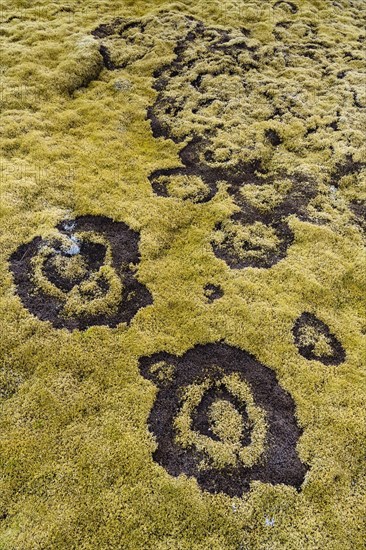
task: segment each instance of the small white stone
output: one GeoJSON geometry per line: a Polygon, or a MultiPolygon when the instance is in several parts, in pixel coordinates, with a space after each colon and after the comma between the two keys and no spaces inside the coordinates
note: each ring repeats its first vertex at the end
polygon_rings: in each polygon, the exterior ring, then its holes
{"type": "Polygon", "coordinates": [[[75,221],[68,221],[70,222],[65,222],[64,225],[64,230],[68,231],[72,231],[74,229],[75,225],[75,221]]]}
{"type": "Polygon", "coordinates": [[[72,242],[71,246],[66,250],[67,254],[71,255],[75,255],[80,253],[80,248],[78,239],[74,236],[70,236],[70,241],[72,241],[72,242]]]}

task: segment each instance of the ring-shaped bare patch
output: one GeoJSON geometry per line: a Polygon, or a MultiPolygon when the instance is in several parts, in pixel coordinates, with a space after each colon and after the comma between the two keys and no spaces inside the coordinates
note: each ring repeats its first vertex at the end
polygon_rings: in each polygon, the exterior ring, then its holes
{"type": "Polygon", "coordinates": [[[152,303],[151,295],[144,285],[137,280],[135,272],[140,259],[139,250],[139,234],[122,222],[115,222],[103,216],[83,216],[72,220],[65,220],[59,224],[49,238],[37,237],[30,242],[22,245],[10,256],[10,265],[13,275],[17,293],[25,307],[40,319],[46,321],[51,321],[56,328],[78,329],[83,330],[93,325],[104,325],[115,327],[122,322],[129,323],[140,308],[152,303]]]}
{"type": "Polygon", "coordinates": [[[158,385],[158,392],[148,420],[149,426],[156,439],[157,447],[152,457],[174,477],[182,474],[195,477],[201,488],[212,493],[223,492],[231,496],[239,496],[250,489],[250,482],[257,480],[265,483],[290,485],[300,490],[307,468],[298,457],[296,446],[302,432],[296,421],[294,400],[279,384],[274,372],[259,362],[249,353],[222,343],[195,346],[180,358],[164,352],[140,359],[140,370],[143,376],[158,385]],[[215,424],[212,409],[216,402],[222,407],[234,426],[243,426],[240,433],[215,424]],[[160,375],[165,370],[170,376],[160,375]]]}
{"type": "Polygon", "coordinates": [[[298,348],[300,354],[309,360],[316,360],[321,362],[326,365],[337,365],[345,361],[346,353],[341,343],[331,332],[328,326],[314,315],[308,312],[303,312],[295,322],[293,328],[293,332],[295,343],[298,348]]]}

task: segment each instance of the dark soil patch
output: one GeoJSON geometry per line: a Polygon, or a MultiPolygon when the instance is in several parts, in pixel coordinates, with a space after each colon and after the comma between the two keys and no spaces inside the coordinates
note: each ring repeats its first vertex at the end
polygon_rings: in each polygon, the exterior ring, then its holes
{"type": "Polygon", "coordinates": [[[306,359],[319,361],[326,365],[337,365],[345,361],[346,355],[344,348],[337,338],[331,333],[328,326],[314,315],[305,311],[296,321],[293,328],[293,335],[300,354],[306,358],[306,359]],[[304,345],[301,340],[301,332],[307,325],[315,329],[318,334],[325,336],[332,351],[329,355],[320,355],[316,353],[314,344],[304,345]]]}
{"type": "MultiPolygon", "coordinates": [[[[250,488],[250,482],[256,480],[266,483],[291,485],[299,490],[304,479],[307,468],[300,460],[296,451],[296,445],[302,432],[296,421],[295,414],[295,407],[292,397],[279,385],[274,372],[260,363],[251,355],[237,348],[221,343],[197,346],[179,357],[164,352],[140,359],[140,369],[143,376],[157,385],[159,390],[149,417],[149,426],[157,441],[158,446],[152,457],[173,476],[184,474],[195,477],[202,488],[212,493],[223,492],[231,496],[240,496],[250,488]],[[233,404],[245,421],[247,417],[245,404],[239,402],[221,380],[225,375],[237,374],[249,385],[256,405],[265,411],[268,426],[264,452],[258,463],[251,467],[246,467],[240,463],[235,467],[200,469],[199,465],[204,455],[193,447],[185,448],[176,441],[175,419],[182,406],[183,390],[192,384],[201,384],[208,379],[212,382],[216,382],[216,386],[207,390],[198,406],[193,413],[192,426],[198,432],[212,438],[218,438],[212,434],[207,413],[208,407],[214,400],[224,398],[233,404]],[[174,379],[162,381],[149,368],[161,360],[174,367],[174,379]]],[[[242,442],[243,447],[250,443],[250,433],[245,433],[242,442]]]]}
{"type": "Polygon", "coordinates": [[[272,129],[268,129],[265,133],[266,137],[273,146],[277,146],[281,144],[282,142],[282,140],[279,135],[276,131],[272,129]]]}
{"type": "Polygon", "coordinates": [[[338,187],[340,180],[345,176],[352,175],[350,174],[358,173],[366,167],[366,163],[358,161],[354,161],[352,155],[347,155],[344,161],[337,164],[331,176],[331,184],[338,187]]]}
{"type": "Polygon", "coordinates": [[[207,284],[204,288],[204,293],[209,303],[211,303],[216,300],[220,298],[224,295],[222,288],[218,285],[211,284],[207,284]]]}
{"type": "MultiPolygon", "coordinates": [[[[242,183],[232,181],[228,188],[228,192],[232,197],[236,205],[240,206],[240,211],[233,214],[230,219],[244,225],[250,225],[259,222],[272,229],[278,240],[278,244],[275,249],[265,252],[249,243],[243,243],[243,250],[256,250],[261,253],[256,257],[239,258],[236,254],[231,251],[229,240],[224,241],[220,246],[213,242],[212,245],[216,256],[224,260],[232,268],[242,268],[246,267],[269,268],[277,263],[286,256],[288,248],[294,240],[294,235],[286,220],[291,215],[296,215],[300,219],[307,219],[306,207],[311,199],[315,196],[317,191],[315,183],[300,173],[289,175],[284,174],[268,175],[262,172],[259,163],[251,163],[246,166],[242,173],[242,181],[247,181],[260,186],[264,184],[273,184],[276,177],[289,179],[292,184],[291,188],[278,206],[264,212],[255,207],[245,200],[240,192],[242,183]]],[[[218,224],[217,229],[222,230],[224,224],[218,224]]]]}
{"type": "Polygon", "coordinates": [[[351,202],[350,207],[351,210],[354,215],[356,223],[360,226],[362,230],[366,233],[366,202],[359,202],[353,201],[355,202],[351,202]]]}
{"type": "MultiPolygon", "coordinates": [[[[57,328],[66,328],[70,330],[84,330],[93,325],[106,325],[110,327],[115,327],[122,322],[129,323],[140,308],[152,303],[151,295],[144,285],[137,280],[134,271],[134,266],[138,265],[140,259],[139,250],[139,234],[121,222],[115,222],[108,218],[101,216],[84,216],[71,220],[65,220],[57,226],[59,233],[69,237],[74,236],[81,232],[93,232],[101,235],[110,243],[112,254],[112,265],[122,282],[123,290],[117,311],[113,314],[87,315],[76,317],[66,317],[62,316],[63,303],[59,298],[47,293],[42,289],[37,287],[34,281],[32,259],[36,257],[43,246],[50,244],[38,236],[29,243],[21,245],[10,258],[10,265],[13,275],[17,293],[25,307],[40,319],[44,321],[49,321],[57,328]]],[[[76,285],[87,279],[90,274],[99,270],[103,263],[106,251],[102,244],[90,242],[83,240],[80,246],[79,254],[84,261],[88,271],[81,277],[71,280],[62,275],[57,271],[53,262],[56,256],[71,257],[68,253],[57,247],[57,242],[52,244],[55,252],[45,263],[43,269],[43,275],[58,288],[68,292],[76,285]]],[[[109,287],[107,281],[100,281],[100,292],[106,292],[109,287]]]]}

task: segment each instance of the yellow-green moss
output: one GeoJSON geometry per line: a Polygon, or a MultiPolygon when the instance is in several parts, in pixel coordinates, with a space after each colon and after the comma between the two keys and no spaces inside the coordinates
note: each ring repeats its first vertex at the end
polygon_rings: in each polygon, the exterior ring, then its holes
{"type": "Polygon", "coordinates": [[[57,244],[53,245],[51,241],[42,245],[38,255],[33,258],[32,263],[34,271],[33,275],[35,286],[48,295],[59,299],[63,304],[61,315],[66,317],[71,316],[91,316],[101,314],[114,314],[122,300],[123,287],[120,279],[112,265],[112,255],[110,245],[106,239],[93,232],[77,232],[75,237],[79,241],[73,241],[61,234],[57,234],[57,244]],[[55,252],[55,247],[61,246],[65,252],[72,246],[79,246],[75,243],[85,240],[104,245],[106,249],[104,263],[96,272],[89,273],[82,257],[78,252],[67,256],[55,252]],[[46,259],[51,259],[57,275],[75,283],[69,292],[64,290],[48,279],[44,272],[45,263],[46,259]],[[106,283],[108,288],[105,292],[100,286],[101,282],[106,283]],[[82,280],[78,282],[80,275],[82,280]]]}
{"type": "Polygon", "coordinates": [[[274,184],[264,184],[259,186],[254,184],[249,184],[242,187],[241,193],[244,198],[249,201],[250,204],[264,212],[269,211],[279,205],[291,187],[291,182],[287,181],[283,181],[275,181],[274,184]]]}
{"type": "Polygon", "coordinates": [[[98,273],[89,278],[89,280],[81,283],[78,287],[74,286],[67,299],[64,308],[64,312],[65,316],[89,315],[108,314],[115,313],[122,299],[123,287],[120,279],[116,273],[113,267],[107,265],[101,267],[98,273]],[[108,290],[104,292],[97,282],[101,280],[107,282],[108,286],[108,290]]]}
{"type": "Polygon", "coordinates": [[[155,180],[158,183],[166,185],[169,196],[175,197],[182,200],[189,199],[196,202],[206,198],[209,192],[209,188],[202,179],[196,176],[180,175],[167,177],[161,176],[155,180]]]}
{"type": "Polygon", "coordinates": [[[174,366],[169,364],[164,361],[160,361],[156,363],[150,368],[151,372],[151,373],[156,374],[157,377],[159,381],[172,381],[174,373],[174,366]]]}
{"type": "Polygon", "coordinates": [[[326,356],[332,354],[332,349],[329,340],[326,335],[322,334],[312,326],[306,325],[300,329],[299,334],[299,341],[302,346],[306,346],[310,345],[314,347],[314,353],[319,356],[325,355],[326,356]]]}
{"type": "Polygon", "coordinates": [[[212,468],[223,468],[227,466],[235,466],[239,463],[249,467],[260,461],[263,453],[266,433],[266,426],[265,413],[254,403],[250,387],[236,375],[223,376],[222,382],[232,394],[245,406],[248,417],[248,425],[244,424],[243,420],[230,402],[218,399],[212,405],[209,415],[213,432],[219,437],[218,441],[207,436],[195,432],[192,428],[192,414],[207,390],[211,388],[209,381],[201,384],[189,386],[184,393],[182,406],[174,422],[177,432],[176,440],[184,447],[194,446],[198,452],[207,456],[201,461],[200,467],[205,470],[212,468]],[[246,431],[250,432],[250,444],[243,447],[241,441],[246,431]]]}
{"type": "Polygon", "coordinates": [[[279,243],[279,240],[273,228],[262,223],[258,222],[248,225],[243,225],[236,222],[228,221],[223,226],[222,230],[218,231],[213,240],[219,245],[224,246],[230,253],[234,254],[237,258],[245,260],[256,258],[262,258],[267,254],[275,250],[279,243]]]}
{"type": "MultiPolygon", "coordinates": [[[[364,3],[307,1],[295,2],[299,10],[293,14],[287,2],[165,2],[86,0],[82,3],[10,0],[2,5],[4,87],[1,99],[3,114],[0,244],[1,249],[0,348],[0,548],[6,550],[112,550],[144,548],[198,550],[274,549],[352,550],[364,548],[365,533],[366,485],[364,467],[366,436],[365,413],[366,315],[364,301],[366,264],[363,235],[348,208],[350,200],[364,200],[364,171],[341,178],[335,191],[330,188],[329,173],[350,154],[356,162],[365,160],[365,109],[354,105],[353,91],[364,106],[364,3]],[[308,212],[318,216],[315,224],[293,217],[290,224],[296,238],[285,259],[270,269],[231,270],[213,254],[210,244],[214,227],[236,210],[224,188],[205,204],[155,196],[147,176],[153,171],[178,166],[180,144],[153,138],[145,109],[154,102],[153,71],[172,60],[182,14],[192,15],[209,25],[250,30],[249,44],[259,47],[268,64],[260,64],[248,83],[251,91],[226,102],[239,83],[237,73],[225,84],[218,78],[213,83],[222,99],[203,109],[195,120],[182,120],[182,133],[214,124],[220,109],[226,108],[225,120],[240,125],[240,136],[226,129],[216,135],[217,159],[223,160],[237,153],[247,160],[260,158],[268,171],[297,170],[310,174],[319,185],[321,197],[314,200],[308,212]],[[170,476],[151,458],[156,445],[146,426],[157,390],[137,373],[138,357],[164,350],[180,355],[195,344],[222,340],[248,350],[272,370],[295,401],[298,421],[304,430],[298,446],[299,457],[311,466],[302,490],[256,483],[242,499],[203,493],[194,479],[170,476]],[[130,327],[94,327],[84,332],[56,330],[32,316],[16,297],[7,259],[22,244],[39,235],[45,239],[60,220],[85,214],[103,214],[141,231],[139,278],[153,294],[153,305],[139,311],[130,327]],[[146,56],[120,71],[101,70],[101,59],[89,31],[117,17],[149,18],[156,17],[148,34],[155,39],[146,56]],[[346,350],[346,361],[338,368],[307,360],[298,353],[291,331],[301,312],[310,310],[329,325],[346,350]],[[287,114],[277,131],[283,143],[273,149],[265,135],[274,103],[287,114]],[[330,69],[321,75],[297,50],[317,42],[316,56],[331,55],[330,69]],[[209,305],[202,290],[208,282],[221,285],[224,296],[209,305]],[[177,26],[169,30],[170,22],[158,13],[173,10],[177,26]],[[286,56],[297,56],[297,69],[286,67],[286,56]],[[338,132],[330,127],[339,109],[338,132]],[[293,117],[290,107],[295,102],[300,114],[293,117]],[[344,79],[336,76],[347,69],[344,79]]],[[[184,93],[186,83],[182,81],[174,93],[184,93]]],[[[123,57],[124,51],[116,45],[116,54],[123,57]]],[[[242,62],[250,60],[244,49],[242,62]]]]}

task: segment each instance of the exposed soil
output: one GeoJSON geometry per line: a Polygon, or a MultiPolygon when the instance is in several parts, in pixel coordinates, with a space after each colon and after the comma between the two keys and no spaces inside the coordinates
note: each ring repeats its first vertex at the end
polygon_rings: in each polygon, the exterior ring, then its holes
{"type": "Polygon", "coordinates": [[[338,187],[340,180],[345,176],[352,175],[350,174],[358,173],[362,170],[366,168],[366,163],[358,161],[355,161],[351,155],[348,155],[343,162],[338,163],[335,167],[331,176],[331,183],[338,187]]]}
{"type": "Polygon", "coordinates": [[[328,326],[314,315],[305,311],[296,321],[293,328],[293,335],[300,354],[306,358],[306,359],[319,361],[326,365],[338,365],[345,361],[346,355],[344,348],[337,338],[331,333],[328,326]],[[301,330],[307,326],[314,328],[319,335],[324,335],[331,349],[331,353],[326,355],[321,355],[315,352],[315,348],[314,344],[310,344],[304,345],[301,340],[301,330]]]}
{"type": "MultiPolygon", "coordinates": [[[[133,267],[138,265],[140,259],[139,250],[139,235],[122,222],[115,222],[108,218],[101,216],[85,216],[70,220],[66,220],[60,223],[57,227],[61,235],[74,236],[81,232],[92,232],[102,235],[110,243],[112,254],[112,265],[122,282],[123,289],[117,311],[110,315],[106,313],[92,316],[86,315],[76,317],[62,316],[63,303],[59,298],[36,286],[34,280],[34,271],[32,260],[48,242],[38,236],[29,243],[21,245],[10,257],[10,267],[13,274],[16,290],[22,302],[27,309],[43,321],[49,321],[57,328],[77,329],[84,330],[93,325],[106,325],[110,327],[115,327],[122,322],[129,323],[140,308],[152,303],[151,295],[144,285],[139,282],[136,278],[133,267]]],[[[73,280],[61,275],[56,269],[53,260],[58,256],[69,258],[69,254],[53,243],[54,255],[47,259],[43,268],[43,275],[58,288],[67,292],[87,278],[93,272],[97,271],[102,266],[106,251],[102,244],[82,241],[79,252],[87,267],[86,274],[73,280]]],[[[100,284],[101,292],[108,290],[108,282],[102,280],[100,284]]]]}
{"type": "Polygon", "coordinates": [[[207,284],[204,288],[204,293],[209,303],[211,303],[216,300],[220,298],[224,295],[222,288],[218,285],[211,284],[207,284]]]}
{"type": "MultiPolygon", "coordinates": [[[[266,252],[258,247],[259,257],[247,257],[241,258],[232,251],[228,239],[218,246],[214,241],[212,245],[216,256],[224,260],[232,268],[254,267],[261,268],[269,268],[277,263],[286,256],[288,248],[294,240],[294,236],[286,220],[292,214],[296,215],[301,219],[307,219],[306,207],[309,202],[316,194],[316,184],[299,173],[289,176],[285,174],[280,174],[276,176],[291,179],[292,187],[279,205],[267,211],[262,211],[245,201],[240,192],[243,180],[257,185],[274,183],[274,177],[262,173],[262,178],[258,177],[260,165],[250,164],[243,171],[242,183],[231,182],[228,191],[236,205],[240,206],[240,211],[233,214],[230,219],[244,225],[250,225],[259,222],[272,229],[279,242],[274,251],[266,252]]],[[[255,245],[249,242],[243,244],[243,250],[256,250],[255,245]]],[[[218,224],[217,229],[222,230],[224,224],[218,224]]]]}
{"type": "Polygon", "coordinates": [[[354,216],[356,223],[362,230],[366,235],[366,201],[354,201],[350,203],[350,208],[354,216]]]}
{"type": "Polygon", "coordinates": [[[271,129],[270,129],[266,131],[265,134],[267,138],[273,146],[277,146],[281,144],[282,142],[282,140],[279,135],[275,130],[271,129]]]}
{"type": "MultiPolygon", "coordinates": [[[[156,439],[158,446],[152,457],[173,476],[184,474],[195,477],[201,488],[212,493],[223,492],[231,496],[239,496],[250,489],[250,482],[256,480],[266,483],[290,485],[300,490],[307,468],[300,460],[296,451],[296,445],[302,432],[296,421],[294,400],[279,384],[273,371],[260,363],[251,355],[237,348],[221,343],[215,344],[199,345],[179,357],[164,352],[140,359],[140,369],[143,376],[156,384],[159,390],[149,417],[149,426],[156,439]],[[239,466],[233,467],[201,469],[199,465],[204,456],[193,447],[185,448],[177,443],[174,421],[182,406],[182,390],[192,384],[201,384],[208,379],[217,382],[216,389],[209,389],[204,395],[200,403],[193,413],[192,426],[198,432],[212,438],[217,438],[211,431],[207,414],[208,406],[216,399],[226,399],[233,404],[245,422],[247,418],[246,407],[235,398],[221,380],[225,375],[237,374],[249,385],[256,405],[265,411],[268,426],[264,452],[260,460],[252,467],[239,466]],[[149,368],[161,360],[175,368],[173,380],[162,380],[149,368]]],[[[243,446],[250,444],[250,433],[246,433],[242,441],[243,446]]]]}

